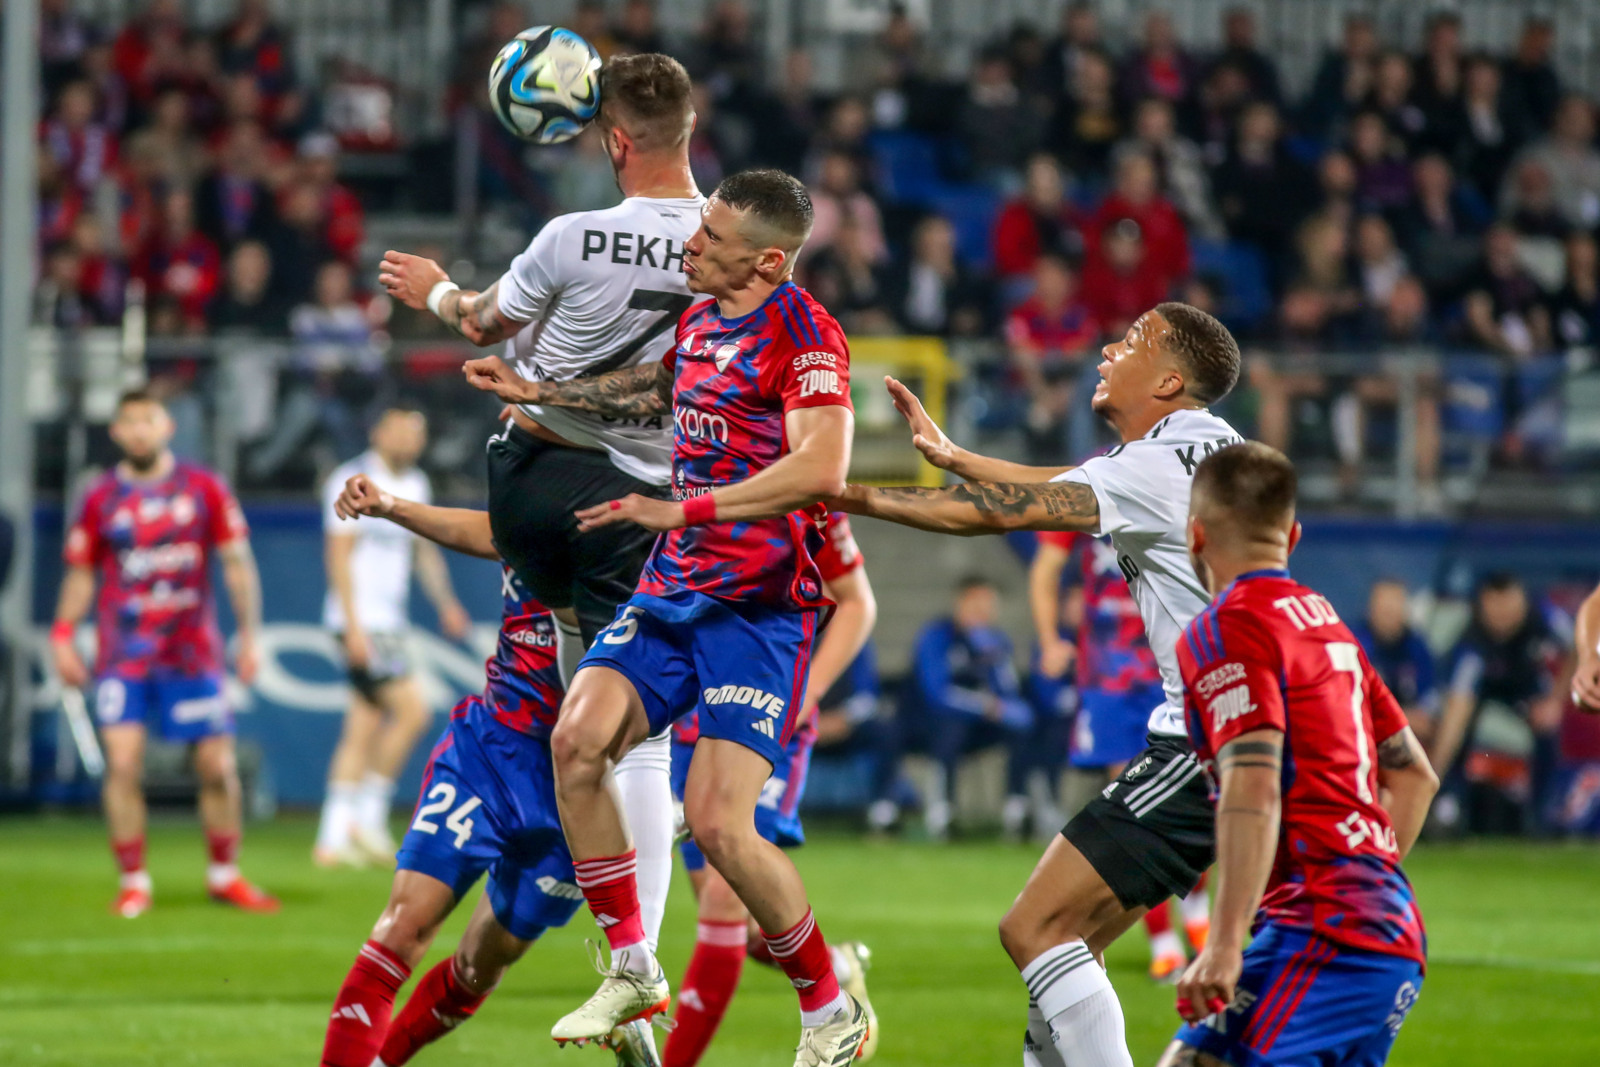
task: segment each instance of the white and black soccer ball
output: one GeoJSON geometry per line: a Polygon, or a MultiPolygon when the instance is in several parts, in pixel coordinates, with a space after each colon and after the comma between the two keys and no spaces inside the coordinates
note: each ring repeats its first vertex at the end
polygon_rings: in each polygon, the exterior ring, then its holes
{"type": "Polygon", "coordinates": [[[518,138],[545,146],[573,139],[597,115],[600,104],[600,56],[588,41],[568,29],[538,25],[523,31],[499,51],[490,68],[488,85],[491,106],[501,123],[518,138]]]}

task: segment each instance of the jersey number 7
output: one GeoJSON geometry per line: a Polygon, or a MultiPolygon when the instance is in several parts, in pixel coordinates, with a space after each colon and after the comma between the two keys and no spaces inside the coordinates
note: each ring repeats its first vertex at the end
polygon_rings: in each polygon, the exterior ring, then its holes
{"type": "Polygon", "coordinates": [[[575,377],[582,378],[593,377],[630,365],[647,344],[673,326],[694,303],[693,296],[677,292],[639,288],[632,291],[628,305],[629,310],[665,312],[641,334],[611,356],[591,366],[575,377]]]}

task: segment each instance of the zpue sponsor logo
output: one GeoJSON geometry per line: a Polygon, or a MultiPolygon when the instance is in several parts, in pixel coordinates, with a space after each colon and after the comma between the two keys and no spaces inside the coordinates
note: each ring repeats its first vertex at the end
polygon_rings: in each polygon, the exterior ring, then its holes
{"type": "Polygon", "coordinates": [[[1257,709],[1250,697],[1249,686],[1241,684],[1223,691],[1211,702],[1209,709],[1213,719],[1213,731],[1220,731],[1224,725],[1241,718],[1257,709]]]}

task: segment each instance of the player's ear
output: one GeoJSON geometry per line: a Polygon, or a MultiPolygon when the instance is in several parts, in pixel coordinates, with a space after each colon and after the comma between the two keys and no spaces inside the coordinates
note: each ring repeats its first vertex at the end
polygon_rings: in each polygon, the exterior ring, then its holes
{"type": "Polygon", "coordinates": [[[1191,555],[1197,556],[1205,549],[1206,541],[1204,526],[1198,514],[1190,514],[1186,532],[1188,548],[1191,555]]]}
{"type": "Polygon", "coordinates": [[[1288,554],[1292,555],[1300,542],[1303,532],[1301,523],[1297,520],[1292,525],[1289,532],[1288,547],[1288,554]]]}
{"type": "Polygon", "coordinates": [[[757,269],[762,275],[776,279],[781,279],[788,273],[792,257],[786,250],[772,245],[761,252],[757,262],[757,269]]]}
{"type": "Polygon", "coordinates": [[[1154,394],[1157,399],[1164,401],[1171,401],[1177,399],[1184,392],[1186,385],[1181,373],[1177,369],[1169,367],[1163,370],[1157,384],[1154,394]]]}

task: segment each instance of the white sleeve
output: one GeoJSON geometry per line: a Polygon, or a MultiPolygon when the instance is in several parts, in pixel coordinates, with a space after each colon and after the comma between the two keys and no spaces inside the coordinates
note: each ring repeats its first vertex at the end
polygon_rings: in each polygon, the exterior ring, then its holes
{"type": "Polygon", "coordinates": [[[556,262],[560,236],[566,229],[563,219],[557,218],[544,226],[525,250],[516,257],[498,282],[498,309],[507,320],[519,324],[527,324],[541,319],[558,288],[553,269],[556,262]]]}
{"type": "Polygon", "coordinates": [[[1131,530],[1164,530],[1171,526],[1174,504],[1187,508],[1188,493],[1173,484],[1170,457],[1159,454],[1151,442],[1140,440],[1128,444],[1108,454],[1095,457],[1057,477],[1056,481],[1069,481],[1088,485],[1095,494],[1100,515],[1098,534],[1109,535],[1131,530]]]}
{"type": "Polygon", "coordinates": [[[356,531],[354,522],[341,519],[335,511],[335,504],[341,494],[345,482],[350,473],[342,468],[335,470],[327,480],[322,491],[324,533],[353,535],[356,531]]]}
{"type": "Polygon", "coordinates": [[[431,505],[433,501],[431,486],[431,481],[427,475],[418,469],[415,490],[415,499],[418,504],[431,505]]]}

